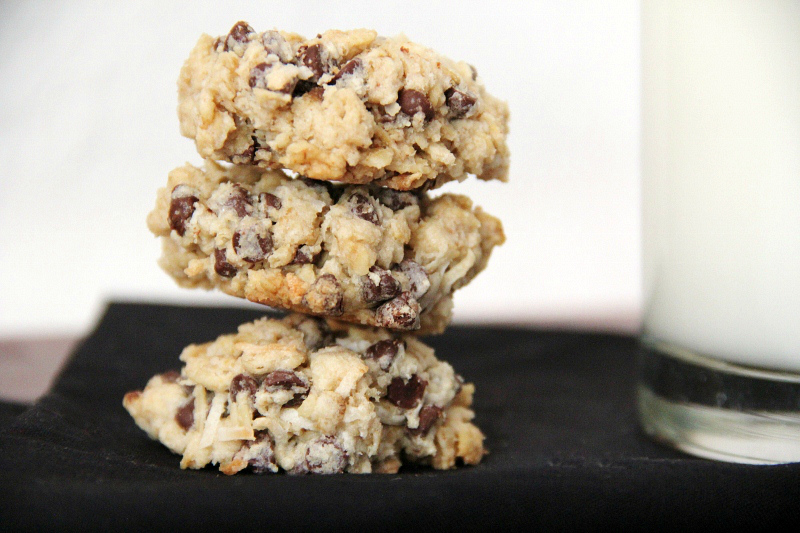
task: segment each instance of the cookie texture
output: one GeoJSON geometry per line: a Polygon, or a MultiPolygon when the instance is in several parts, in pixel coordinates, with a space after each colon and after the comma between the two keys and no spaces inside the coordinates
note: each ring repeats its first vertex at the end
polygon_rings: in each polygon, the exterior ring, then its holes
{"type": "Polygon", "coordinates": [[[147,219],[150,230],[163,239],[162,267],[182,286],[211,288],[269,306],[365,325],[431,333],[441,332],[451,320],[452,294],[485,268],[493,247],[505,241],[500,221],[477,208],[464,196],[446,194],[433,199],[426,193],[403,192],[372,186],[344,185],[289,177],[281,172],[242,165],[224,166],[208,161],[204,169],[188,165],[170,172],[167,186],[159,191],[156,206],[147,219]]]}
{"type": "Polygon", "coordinates": [[[470,407],[474,387],[461,379],[449,364],[436,359],[433,350],[412,336],[402,336],[385,329],[350,326],[332,331],[322,319],[295,314],[279,319],[264,318],[240,326],[236,334],[223,335],[211,343],[185,347],[180,357],[185,367],[153,377],[143,390],[126,393],[123,404],[140,428],[182,457],[180,467],[198,469],[212,464],[228,475],[247,469],[258,474],[284,471],[294,474],[397,472],[403,462],[419,463],[447,470],[458,463],[477,464],[484,455],[482,432],[471,422],[474,415],[470,407]]]}
{"type": "Polygon", "coordinates": [[[434,187],[451,180],[462,180],[470,174],[484,180],[506,180],[508,172],[508,110],[506,104],[487,93],[473,66],[451,60],[403,37],[381,38],[372,30],[328,31],[311,39],[280,31],[257,32],[245,22],[239,22],[223,37],[202,36],[183,67],[178,81],[181,134],[193,139],[203,158],[291,170],[313,179],[361,184],[372,183],[399,190],[434,187]]]}

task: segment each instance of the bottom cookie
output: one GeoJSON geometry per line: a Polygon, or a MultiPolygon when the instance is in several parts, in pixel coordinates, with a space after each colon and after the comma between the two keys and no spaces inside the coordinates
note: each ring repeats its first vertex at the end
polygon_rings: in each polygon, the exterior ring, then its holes
{"type": "Polygon", "coordinates": [[[140,428],[182,457],[181,468],[200,468],[213,464],[228,475],[248,469],[256,473],[274,473],[282,470],[292,473],[395,473],[404,462],[430,465],[438,469],[453,468],[457,463],[478,464],[485,453],[483,446],[484,436],[471,421],[475,415],[470,408],[474,386],[463,382],[448,363],[437,360],[432,349],[412,336],[380,329],[349,326],[330,328],[324,320],[296,314],[280,319],[263,318],[240,326],[236,334],[223,335],[208,344],[187,346],[182,353],[183,369],[154,376],[143,390],[126,393],[123,404],[140,428]]]}

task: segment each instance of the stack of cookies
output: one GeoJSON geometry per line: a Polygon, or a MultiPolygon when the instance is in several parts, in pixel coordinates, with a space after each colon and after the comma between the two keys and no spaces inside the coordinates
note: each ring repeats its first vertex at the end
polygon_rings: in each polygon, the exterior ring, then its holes
{"type": "Polygon", "coordinates": [[[224,37],[202,36],[183,68],[179,80],[179,115],[182,134],[193,139],[206,164],[201,168],[188,165],[172,170],[147,224],[163,242],[161,265],[181,286],[219,289],[231,295],[291,312],[282,319],[261,318],[209,343],[189,346],[181,352],[182,370],[153,376],[143,391],[128,392],[123,405],[143,430],[182,457],[181,468],[201,468],[212,463],[229,475],[240,471],[305,473],[396,472],[404,460],[444,469],[479,462],[484,454],[482,433],[471,421],[473,388],[415,335],[441,333],[452,319],[452,294],[484,269],[493,248],[505,240],[500,222],[460,195],[428,193],[443,183],[473,175],[485,180],[507,179],[507,105],[486,93],[472,66],[450,60],[403,38],[381,38],[371,30],[330,31],[310,39],[279,31],[257,32],[241,21],[224,37]]]}

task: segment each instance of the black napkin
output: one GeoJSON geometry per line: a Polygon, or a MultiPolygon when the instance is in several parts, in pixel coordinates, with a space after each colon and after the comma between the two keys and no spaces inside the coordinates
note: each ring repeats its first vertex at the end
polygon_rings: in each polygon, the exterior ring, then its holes
{"type": "Polygon", "coordinates": [[[153,374],[179,367],[178,355],[185,344],[208,341],[260,315],[240,309],[111,304],[98,327],[73,356],[50,392],[27,411],[12,405],[0,409],[0,527],[28,529],[157,529],[282,527],[293,530],[372,527],[375,531],[452,529],[596,527],[602,525],[635,528],[764,527],[800,514],[800,465],[753,466],[719,463],[685,456],[648,441],[637,429],[634,401],[636,342],[630,337],[550,331],[453,326],[443,335],[427,339],[440,357],[477,386],[474,406],[490,452],[481,465],[443,472],[410,468],[397,475],[296,476],[239,474],[228,478],[213,468],[196,471],[180,471],[178,458],[137,428],[120,403],[125,392],[142,388],[153,374]]]}

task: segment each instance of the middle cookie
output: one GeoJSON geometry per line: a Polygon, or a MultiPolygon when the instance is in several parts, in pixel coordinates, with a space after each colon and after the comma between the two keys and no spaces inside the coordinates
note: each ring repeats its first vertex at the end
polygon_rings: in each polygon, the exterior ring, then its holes
{"type": "Polygon", "coordinates": [[[447,194],[432,199],[425,193],[402,192],[377,187],[340,185],[290,177],[279,171],[267,171],[250,166],[224,167],[208,161],[204,170],[188,165],[170,172],[167,188],[160,189],[156,206],[147,219],[151,232],[163,238],[163,255],[159,263],[181,286],[214,288],[264,305],[371,326],[438,334],[449,324],[452,312],[452,292],[466,284],[485,267],[493,247],[505,241],[501,222],[473,205],[466,196],[447,194]]]}

